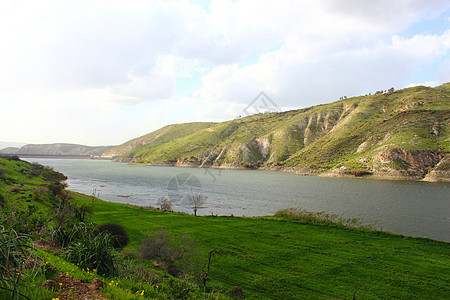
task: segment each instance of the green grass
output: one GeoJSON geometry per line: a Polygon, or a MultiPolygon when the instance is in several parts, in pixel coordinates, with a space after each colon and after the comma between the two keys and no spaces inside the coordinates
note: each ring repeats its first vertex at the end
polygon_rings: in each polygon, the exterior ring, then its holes
{"type": "MultiPolygon", "coordinates": [[[[330,221],[359,225],[351,220],[341,220],[337,217],[298,211],[290,211],[271,217],[248,218],[226,217],[196,217],[188,215],[147,210],[142,208],[95,200],[93,220],[96,224],[117,223],[127,228],[131,243],[124,250],[129,253],[137,250],[144,235],[155,233],[162,229],[176,235],[189,235],[204,262],[212,250],[221,253],[213,257],[207,285],[214,290],[214,294],[204,294],[200,288],[189,281],[174,278],[162,270],[153,266],[153,262],[121,257],[118,272],[122,277],[103,278],[108,285],[103,294],[112,299],[141,299],[140,293],[144,291],[147,298],[171,299],[192,289],[192,294],[203,299],[225,299],[233,287],[242,287],[245,299],[340,299],[351,298],[356,287],[356,299],[448,299],[450,295],[448,284],[450,277],[449,244],[444,242],[402,236],[384,232],[339,226],[330,221]]],[[[10,206],[30,205],[34,204],[43,214],[51,204],[48,199],[33,200],[32,190],[38,187],[44,188],[48,183],[48,178],[58,175],[48,170],[38,174],[32,165],[26,162],[0,159],[0,168],[7,170],[0,175],[0,190],[10,206]]],[[[89,282],[98,275],[84,271],[64,260],[64,255],[57,256],[43,251],[38,251],[39,256],[62,272],[89,282]]],[[[22,275],[24,285],[29,287],[20,290],[32,299],[51,299],[59,294],[42,290],[40,286],[46,278],[43,273],[22,275]]],[[[75,203],[92,205],[92,197],[71,192],[75,203]]],[[[6,215],[2,209],[2,219],[6,215]]]]}
{"type": "MultiPolygon", "coordinates": [[[[152,211],[126,205],[106,202],[98,200],[95,204],[94,221],[98,223],[115,222],[125,226],[130,236],[131,242],[127,249],[132,249],[139,245],[142,235],[149,232],[156,232],[162,228],[174,233],[188,233],[196,243],[198,250],[206,258],[209,251],[216,249],[224,253],[214,257],[211,268],[209,284],[229,291],[235,285],[243,288],[245,298],[262,299],[338,299],[351,298],[357,284],[357,299],[448,299],[450,295],[448,284],[450,278],[449,243],[423,239],[406,237],[378,231],[371,231],[328,225],[314,225],[301,220],[297,221],[276,217],[254,218],[219,217],[195,217],[188,215],[152,211]]],[[[90,203],[90,197],[77,194],[76,201],[80,203],[90,203]]]]}

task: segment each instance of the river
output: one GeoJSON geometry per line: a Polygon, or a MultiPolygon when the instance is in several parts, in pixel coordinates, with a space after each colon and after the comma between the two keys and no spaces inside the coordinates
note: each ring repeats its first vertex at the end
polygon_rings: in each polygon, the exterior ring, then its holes
{"type": "Polygon", "coordinates": [[[68,176],[69,189],[90,195],[96,192],[101,199],[114,202],[127,203],[144,206],[155,206],[159,197],[169,197],[174,203],[174,210],[193,213],[186,199],[191,194],[200,194],[207,197],[197,215],[212,215],[259,216],[272,215],[278,210],[294,207],[301,207],[310,211],[324,211],[349,217],[359,217],[366,224],[376,223],[376,227],[399,234],[436,239],[450,242],[450,184],[425,182],[332,178],[325,178],[310,176],[300,176],[288,173],[250,170],[227,170],[126,165],[105,160],[28,158],[26,160],[50,166],[68,176]]]}

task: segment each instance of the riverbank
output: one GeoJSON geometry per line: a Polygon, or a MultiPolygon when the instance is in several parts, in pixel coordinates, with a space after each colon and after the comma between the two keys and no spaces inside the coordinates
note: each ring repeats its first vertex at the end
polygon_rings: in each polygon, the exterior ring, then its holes
{"type": "Polygon", "coordinates": [[[157,163],[141,163],[111,160],[114,162],[135,165],[153,166],[162,167],[202,168],[206,168],[222,170],[258,170],[267,171],[282,172],[305,176],[312,176],[336,178],[353,178],[379,180],[406,181],[442,182],[450,183],[450,169],[438,169],[438,166],[425,175],[421,176],[409,173],[405,171],[393,170],[388,170],[377,172],[361,172],[358,170],[353,170],[346,168],[336,169],[328,171],[318,169],[308,168],[296,169],[279,167],[279,166],[264,168],[246,168],[241,166],[225,165],[217,167],[211,166],[207,167],[199,164],[187,163],[171,163],[167,162],[157,163]]]}
{"type": "MultiPolygon", "coordinates": [[[[84,260],[98,254],[109,247],[94,248],[91,243],[97,238],[87,236],[65,244],[65,232],[71,234],[86,222],[94,221],[98,225],[111,222],[121,224],[128,233],[130,244],[123,250],[114,254],[120,273],[116,276],[100,279],[109,285],[100,292],[108,299],[180,299],[180,293],[203,299],[235,299],[237,292],[240,299],[340,299],[356,297],[356,299],[449,299],[448,276],[450,272],[449,243],[429,239],[408,237],[385,232],[325,224],[330,220],[353,226],[358,222],[338,219],[322,214],[303,213],[303,218],[298,210],[288,211],[269,217],[225,217],[209,216],[197,217],[187,214],[157,211],[140,207],[103,201],[84,194],[65,191],[62,182],[67,177],[37,163],[31,164],[23,161],[0,159],[0,193],[3,207],[0,222],[6,230],[1,233],[10,237],[25,233],[35,235],[40,241],[35,245],[49,245],[53,242],[66,249],[84,249],[89,256],[68,257],[68,251],[55,249],[57,256],[39,251],[42,260],[37,269],[12,274],[23,275],[24,292],[31,299],[64,298],[82,290],[72,291],[71,286],[76,283],[84,288],[98,276],[99,265],[84,260]],[[166,232],[175,247],[181,243],[193,255],[187,267],[196,266],[197,274],[205,274],[210,259],[206,295],[200,276],[196,282],[188,277],[174,278],[169,275],[158,256],[144,262],[139,259],[144,235],[154,236],[162,231],[166,232]],[[62,289],[44,293],[44,280],[57,280],[52,284],[62,289]],[[61,221],[59,211],[64,204],[64,220],[75,224],[55,230],[61,221]]],[[[19,255],[20,263],[7,265],[25,265],[25,258],[19,255]]],[[[9,294],[8,290],[0,289],[0,297],[9,294]]],[[[157,240],[164,242],[164,233],[157,240]]],[[[94,162],[97,167],[102,162],[94,162]]]]}
{"type": "MultiPolygon", "coordinates": [[[[131,242],[126,251],[133,251],[139,245],[143,234],[156,232],[163,229],[169,232],[189,236],[202,259],[207,259],[209,252],[214,250],[221,254],[213,256],[208,284],[224,290],[229,290],[237,286],[243,289],[243,298],[258,299],[310,299],[351,298],[356,290],[356,299],[381,299],[385,298],[426,299],[447,299],[450,295],[447,285],[448,276],[450,269],[449,254],[449,243],[421,238],[413,238],[380,231],[373,231],[328,225],[314,225],[304,221],[296,221],[274,217],[218,217],[212,216],[196,217],[185,214],[160,212],[133,206],[96,200],[93,207],[94,212],[93,221],[100,223],[115,222],[125,227],[130,235],[131,242]]],[[[75,203],[91,205],[93,197],[72,193],[75,203]]]]}

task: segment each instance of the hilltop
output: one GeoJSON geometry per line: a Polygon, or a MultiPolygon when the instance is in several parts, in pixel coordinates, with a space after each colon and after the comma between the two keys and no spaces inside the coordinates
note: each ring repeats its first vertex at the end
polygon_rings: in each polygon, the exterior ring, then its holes
{"type": "Polygon", "coordinates": [[[19,155],[62,155],[85,156],[99,156],[106,151],[107,151],[115,146],[97,146],[95,147],[76,144],[60,143],[55,143],[51,144],[28,144],[19,148],[10,147],[0,150],[0,153],[3,153],[19,155]]]}
{"type": "Polygon", "coordinates": [[[450,181],[449,163],[450,143],[450,82],[434,88],[420,86],[396,91],[378,92],[373,95],[354,97],[327,104],[278,113],[259,114],[220,123],[191,123],[170,125],[139,138],[134,139],[110,150],[102,155],[109,157],[115,157],[115,161],[139,164],[198,167],[229,168],[245,168],[284,171],[307,175],[334,176],[365,176],[373,178],[439,181],[450,181]]]}

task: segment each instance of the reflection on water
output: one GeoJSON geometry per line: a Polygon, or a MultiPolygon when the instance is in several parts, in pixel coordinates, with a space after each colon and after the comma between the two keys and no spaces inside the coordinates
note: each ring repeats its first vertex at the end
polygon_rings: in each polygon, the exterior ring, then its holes
{"type": "MultiPolygon", "coordinates": [[[[139,166],[129,165],[102,160],[56,159],[30,158],[26,160],[51,166],[68,176],[69,189],[91,195],[95,188],[102,199],[115,202],[156,206],[158,197],[169,197],[175,186],[169,187],[169,182],[182,173],[187,173],[198,179],[200,186],[195,192],[207,196],[205,207],[197,213],[201,215],[219,215],[252,216],[273,215],[277,210],[293,207],[300,207],[312,211],[324,211],[349,217],[359,217],[366,223],[371,224],[375,222],[385,230],[407,235],[418,236],[450,241],[450,217],[449,194],[450,184],[442,183],[382,181],[358,179],[324,178],[309,176],[300,176],[287,173],[243,170],[229,170],[139,166]]],[[[178,176],[175,193],[193,193],[192,184],[182,179],[189,177],[178,176]]],[[[178,211],[192,212],[190,208],[180,202],[174,209],[178,211]]]]}

